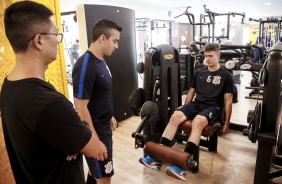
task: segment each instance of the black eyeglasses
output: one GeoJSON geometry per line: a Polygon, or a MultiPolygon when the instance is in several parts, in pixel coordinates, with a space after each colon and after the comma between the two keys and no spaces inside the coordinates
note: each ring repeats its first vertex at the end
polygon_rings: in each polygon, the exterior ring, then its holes
{"type": "MultiPolygon", "coordinates": [[[[61,33],[39,33],[37,34],[44,35],[55,35],[57,38],[58,43],[61,43],[63,39],[63,34],[61,33]]],[[[34,39],[35,37],[34,35],[30,40],[30,41],[34,39]]]]}

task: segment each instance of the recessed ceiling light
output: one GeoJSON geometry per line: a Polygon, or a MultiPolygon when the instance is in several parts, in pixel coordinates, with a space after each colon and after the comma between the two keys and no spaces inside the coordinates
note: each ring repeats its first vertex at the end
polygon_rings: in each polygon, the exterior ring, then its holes
{"type": "Polygon", "coordinates": [[[271,5],[273,3],[269,2],[265,2],[264,5],[271,5]]]}

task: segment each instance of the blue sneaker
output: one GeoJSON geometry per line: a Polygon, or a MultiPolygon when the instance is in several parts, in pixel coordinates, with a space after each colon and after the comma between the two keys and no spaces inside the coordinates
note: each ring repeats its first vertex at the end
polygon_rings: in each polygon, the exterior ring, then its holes
{"type": "Polygon", "coordinates": [[[139,161],[142,165],[143,164],[148,167],[156,170],[160,171],[162,164],[161,162],[157,160],[150,156],[145,156],[147,157],[143,157],[139,159],[139,161]]]}
{"type": "Polygon", "coordinates": [[[165,171],[166,174],[177,179],[186,181],[187,171],[188,170],[183,170],[177,166],[176,165],[172,165],[168,167],[167,167],[165,171]]]}

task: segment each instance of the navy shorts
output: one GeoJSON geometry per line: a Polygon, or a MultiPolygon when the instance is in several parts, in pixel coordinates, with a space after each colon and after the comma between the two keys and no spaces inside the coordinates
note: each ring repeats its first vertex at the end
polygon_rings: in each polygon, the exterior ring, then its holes
{"type": "Polygon", "coordinates": [[[110,177],[113,176],[114,173],[112,155],[113,152],[112,147],[113,143],[112,138],[112,130],[109,126],[108,128],[104,129],[101,131],[96,131],[100,140],[103,142],[107,149],[108,158],[103,161],[98,161],[97,159],[93,158],[86,157],[86,160],[91,174],[94,178],[98,179],[106,177],[110,177]]]}
{"type": "Polygon", "coordinates": [[[183,112],[185,116],[186,116],[188,120],[193,120],[197,115],[201,115],[207,118],[208,122],[209,126],[210,125],[220,120],[221,114],[220,108],[211,106],[200,106],[196,104],[192,103],[191,103],[184,105],[178,108],[177,110],[183,112]]]}

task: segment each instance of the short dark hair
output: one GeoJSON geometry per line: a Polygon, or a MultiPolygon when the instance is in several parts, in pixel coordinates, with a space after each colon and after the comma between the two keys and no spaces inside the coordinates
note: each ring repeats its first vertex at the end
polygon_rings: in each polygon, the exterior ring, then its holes
{"type": "Polygon", "coordinates": [[[37,34],[41,32],[48,32],[51,25],[50,18],[53,14],[53,12],[45,6],[41,4],[35,2],[29,1],[22,1],[14,3],[8,7],[5,11],[4,17],[5,31],[7,37],[15,53],[19,52],[26,51],[29,43],[33,37],[37,34]]]}
{"type": "Polygon", "coordinates": [[[105,35],[107,39],[111,36],[110,33],[111,29],[114,29],[120,32],[122,31],[122,28],[119,26],[114,22],[107,19],[101,19],[96,22],[92,30],[92,42],[95,42],[100,36],[104,34],[105,35]]]}
{"type": "Polygon", "coordinates": [[[220,47],[219,43],[211,42],[212,43],[207,43],[204,47],[204,52],[215,51],[220,51],[220,47]]]}

